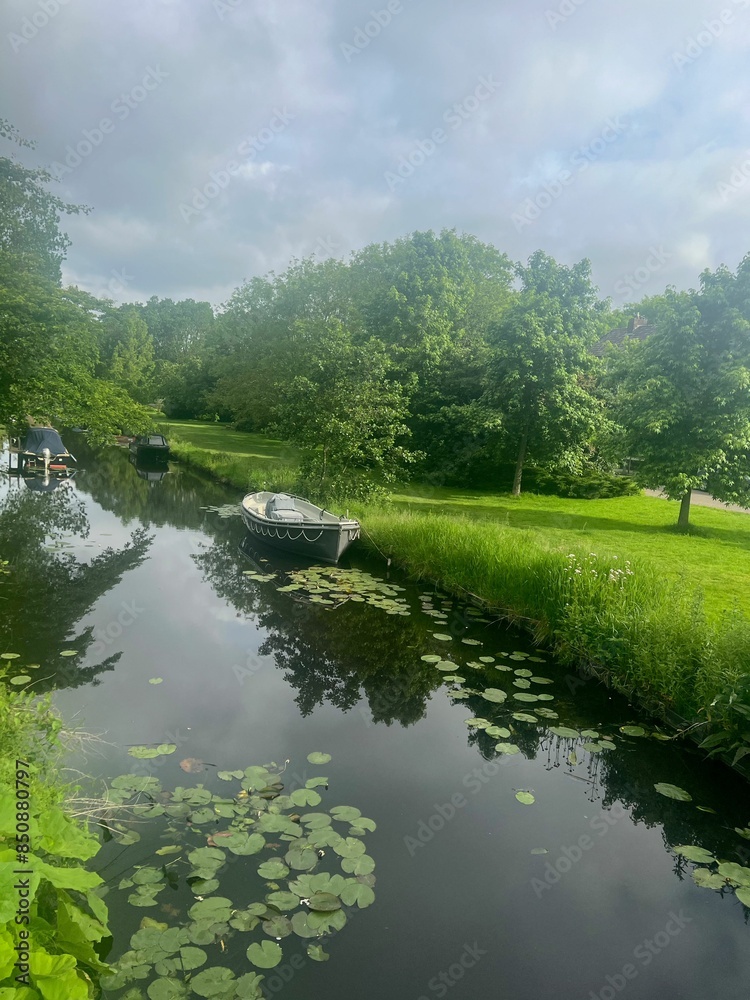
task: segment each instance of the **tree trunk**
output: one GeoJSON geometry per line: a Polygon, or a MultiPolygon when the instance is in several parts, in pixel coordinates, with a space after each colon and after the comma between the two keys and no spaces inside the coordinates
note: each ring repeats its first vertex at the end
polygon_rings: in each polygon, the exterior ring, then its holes
{"type": "Polygon", "coordinates": [[[528,439],[528,432],[529,426],[527,422],[522,434],[517,459],[513,485],[512,491],[512,495],[519,496],[521,492],[521,486],[523,470],[526,455],[528,439]]]}
{"type": "Polygon", "coordinates": [[[678,529],[687,531],[689,525],[689,516],[692,490],[688,490],[682,497],[678,521],[678,529]]]}

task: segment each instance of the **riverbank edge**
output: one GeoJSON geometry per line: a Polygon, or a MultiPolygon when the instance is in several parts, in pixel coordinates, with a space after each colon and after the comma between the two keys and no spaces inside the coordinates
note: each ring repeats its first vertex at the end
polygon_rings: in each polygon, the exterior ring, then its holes
{"type": "MultiPolygon", "coordinates": [[[[750,659],[750,626],[743,620],[741,644],[747,655],[727,660],[725,673],[709,641],[701,642],[710,628],[704,619],[697,624],[696,615],[702,614],[691,597],[681,594],[680,616],[670,607],[662,607],[662,618],[678,641],[675,647],[663,642],[653,651],[670,655],[685,691],[692,696],[699,688],[694,673],[680,661],[679,649],[686,645],[685,663],[695,668],[697,663],[710,664],[713,684],[704,676],[701,683],[706,695],[692,712],[679,711],[672,697],[640,678],[628,680],[618,669],[609,665],[596,647],[569,638],[546,615],[534,614],[528,600],[513,598],[510,593],[488,593],[494,588],[475,587],[467,578],[477,572],[477,556],[472,552],[473,572],[459,581],[435,555],[421,561],[408,553],[408,545],[393,545],[384,522],[395,523],[395,517],[384,507],[362,507],[354,513],[365,518],[362,542],[374,552],[389,560],[415,580],[422,580],[486,609],[489,613],[524,630],[536,645],[545,645],[562,664],[575,670],[581,678],[592,678],[623,695],[633,704],[668,727],[676,738],[685,736],[705,754],[726,764],[750,781],[750,768],[741,760],[734,760],[737,739],[730,753],[715,750],[710,754],[699,745],[709,734],[725,732],[728,740],[738,736],[737,726],[730,726],[726,718],[701,716],[700,712],[710,712],[712,701],[730,681],[740,676],[735,663],[750,659]],[[685,623],[682,632],[674,627],[679,617],[685,623]],[[722,686],[716,683],[717,677],[724,679],[722,686]]],[[[248,492],[260,489],[292,490],[293,470],[284,467],[270,468],[225,453],[209,452],[176,439],[172,446],[172,456],[184,464],[198,469],[217,481],[248,492]]],[[[521,569],[536,590],[533,559],[524,559],[525,546],[516,543],[513,571],[521,569]]],[[[608,625],[634,638],[642,622],[633,618],[619,629],[609,607],[608,625]]],[[[464,536],[487,528],[458,517],[445,515],[444,519],[463,529],[464,536]]],[[[610,636],[608,641],[616,648],[621,661],[625,661],[631,652],[626,639],[610,636]]],[[[662,605],[672,597],[679,599],[676,588],[661,587],[662,605]]],[[[602,573],[620,572],[620,568],[609,563],[601,566],[602,573]]],[[[523,529],[506,529],[513,532],[515,542],[522,543],[523,529]]],[[[437,525],[441,515],[416,515],[437,525]]],[[[639,572],[646,574],[649,568],[642,563],[635,563],[639,572]]],[[[602,609],[593,605],[587,609],[594,617],[602,609]]],[[[559,563],[562,553],[547,553],[559,563]]],[[[581,553],[568,553],[581,561],[581,553]]],[[[638,599],[629,603],[637,609],[638,599]]]]}

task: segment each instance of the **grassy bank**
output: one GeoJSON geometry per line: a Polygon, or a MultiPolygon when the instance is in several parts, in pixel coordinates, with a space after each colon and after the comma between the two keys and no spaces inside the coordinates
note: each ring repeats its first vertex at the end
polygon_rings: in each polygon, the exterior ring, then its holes
{"type": "Polygon", "coordinates": [[[551,647],[564,663],[602,668],[618,688],[656,711],[672,712],[689,721],[712,721],[716,727],[734,731],[743,719],[722,695],[740,687],[742,677],[750,668],[750,624],[738,610],[715,618],[707,615],[696,592],[666,581],[656,566],[644,561],[622,559],[577,546],[565,552],[541,540],[537,532],[455,516],[373,509],[361,511],[369,534],[380,549],[416,577],[428,579],[454,592],[469,591],[531,629],[537,641],[551,647]]]}
{"type": "MultiPolygon", "coordinates": [[[[526,625],[565,662],[601,669],[616,687],[657,712],[671,712],[701,725],[699,732],[726,731],[734,752],[750,742],[740,740],[737,728],[748,729],[742,677],[750,674],[750,624],[742,610],[750,605],[750,576],[745,570],[750,542],[750,515],[695,506],[693,531],[687,536],[674,531],[675,506],[664,500],[642,496],[603,500],[575,500],[527,494],[519,498],[461,490],[412,486],[393,495],[391,506],[359,509],[370,541],[412,575],[436,582],[454,592],[468,591],[526,625]]],[[[293,490],[296,477],[295,456],[267,439],[214,426],[179,426],[176,455],[238,487],[293,490]],[[202,447],[209,438],[214,448],[202,447]]]]}
{"type": "Polygon", "coordinates": [[[208,472],[220,481],[244,490],[274,489],[280,491],[293,492],[297,478],[297,452],[282,441],[253,434],[234,431],[224,425],[202,423],[197,421],[163,421],[158,426],[168,439],[173,456],[182,462],[208,472]]]}

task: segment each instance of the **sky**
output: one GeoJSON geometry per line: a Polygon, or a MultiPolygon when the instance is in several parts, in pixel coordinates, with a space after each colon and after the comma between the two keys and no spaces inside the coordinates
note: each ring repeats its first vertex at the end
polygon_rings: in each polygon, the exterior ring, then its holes
{"type": "Polygon", "coordinates": [[[0,113],[37,144],[34,151],[14,150],[21,161],[53,170],[55,193],[92,211],[64,220],[72,242],[62,279],[117,302],[144,301],[152,295],[223,302],[243,280],[285,268],[294,257],[344,257],[372,242],[392,241],[417,230],[468,232],[523,261],[539,247],[567,265],[588,256],[601,293],[621,309],[670,285],[694,288],[704,267],[736,266],[750,247],[750,0],[416,0],[5,0],[0,11],[0,113]]]}

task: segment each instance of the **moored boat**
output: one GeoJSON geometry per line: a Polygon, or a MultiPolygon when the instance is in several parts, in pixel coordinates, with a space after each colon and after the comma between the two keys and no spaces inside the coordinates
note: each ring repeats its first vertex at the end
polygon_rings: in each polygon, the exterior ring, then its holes
{"type": "Polygon", "coordinates": [[[139,436],[129,442],[129,451],[139,459],[144,459],[150,461],[167,461],[170,451],[168,442],[164,436],[160,434],[148,434],[150,435],[139,436]]]}
{"type": "Polygon", "coordinates": [[[16,471],[23,472],[24,475],[40,473],[47,477],[52,473],[58,478],[73,475],[75,471],[74,466],[76,459],[65,447],[58,431],[50,426],[29,428],[23,442],[14,441],[11,445],[10,454],[16,456],[16,471]]]}
{"type": "Polygon", "coordinates": [[[315,505],[303,498],[288,494],[263,491],[244,496],[241,507],[244,523],[251,535],[273,547],[335,565],[351,543],[360,537],[360,525],[357,520],[338,516],[315,505]]]}

